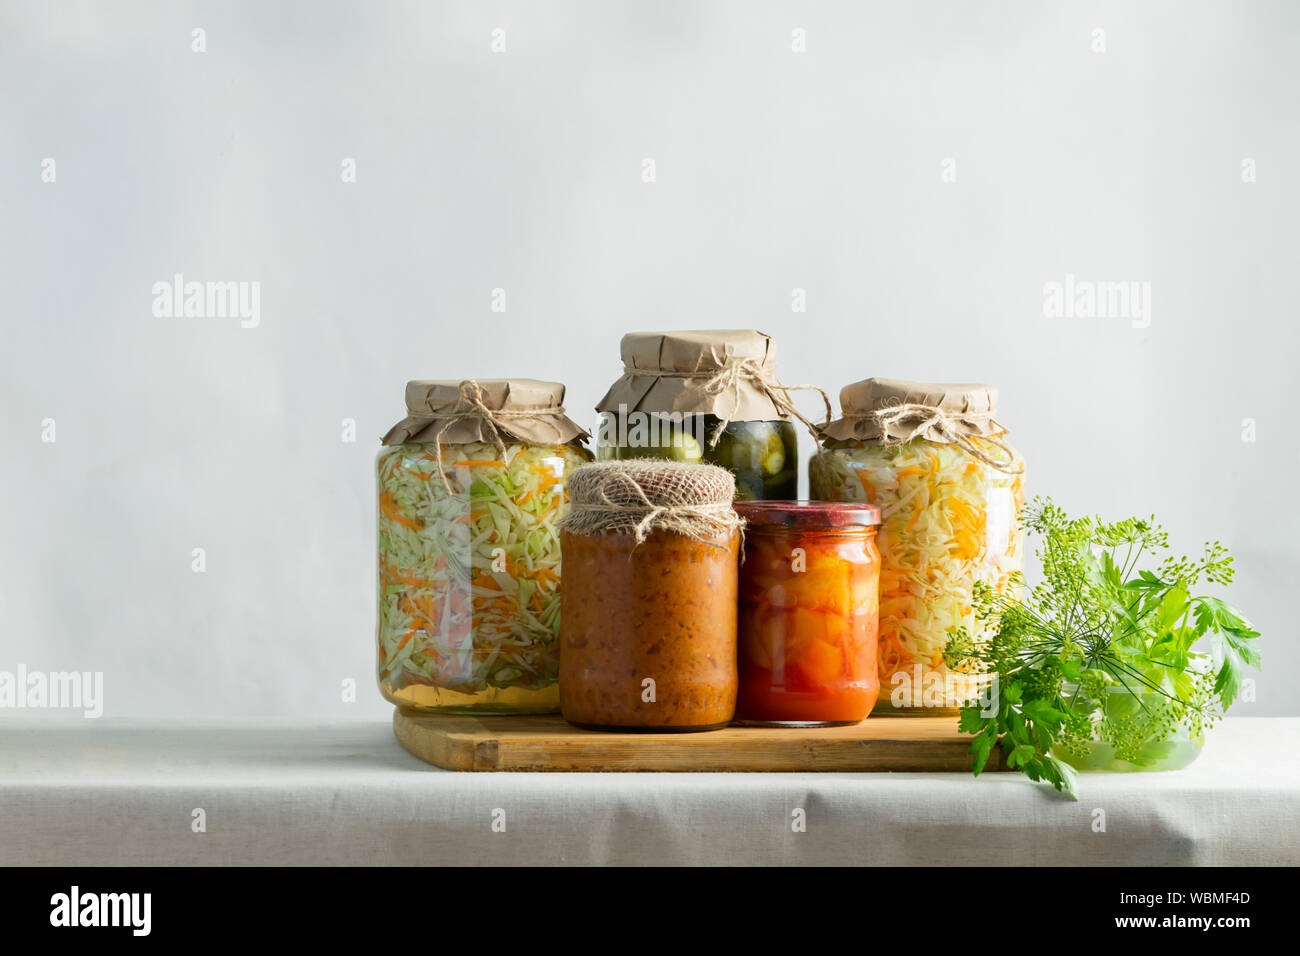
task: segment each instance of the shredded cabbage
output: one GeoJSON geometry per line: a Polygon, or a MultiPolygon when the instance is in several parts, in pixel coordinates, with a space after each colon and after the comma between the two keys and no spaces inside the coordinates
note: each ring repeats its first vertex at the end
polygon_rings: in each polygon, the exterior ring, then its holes
{"type": "Polygon", "coordinates": [[[437,470],[435,445],[410,443],[383,448],[377,457],[379,585],[378,651],[380,684],[393,690],[420,683],[471,695],[492,688],[544,689],[556,683],[558,672],[560,548],[556,524],[568,506],[564,480],[567,471],[590,458],[580,446],[507,445],[504,460],[493,444],[477,442],[442,446],[444,467],[453,493],[447,494],[437,470]]]}
{"type": "Polygon", "coordinates": [[[985,465],[953,445],[918,439],[890,447],[856,441],[831,441],[809,462],[810,490],[816,500],[866,501],[881,507],[880,644],[881,710],[892,706],[956,708],[976,696],[978,676],[950,670],[942,661],[949,630],[964,625],[977,640],[983,636],[972,611],[973,583],[983,581],[1001,591],[1024,562],[1018,515],[1024,500],[1023,473],[1011,475],[985,465]]]}

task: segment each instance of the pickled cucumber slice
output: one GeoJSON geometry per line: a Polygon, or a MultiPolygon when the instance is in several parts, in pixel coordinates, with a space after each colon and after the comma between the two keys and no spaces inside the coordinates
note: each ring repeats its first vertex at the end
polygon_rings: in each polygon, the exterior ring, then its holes
{"type": "Polygon", "coordinates": [[[603,459],[622,459],[651,458],[696,463],[700,462],[703,452],[700,443],[689,433],[677,431],[672,433],[666,444],[661,444],[642,447],[616,446],[606,446],[598,452],[603,459]]]}
{"type": "Polygon", "coordinates": [[[678,432],[673,435],[671,451],[673,460],[693,462],[698,462],[702,459],[703,450],[699,442],[691,435],[685,432],[678,432]]]}
{"type": "Polygon", "coordinates": [[[779,438],[775,436],[776,440],[776,448],[770,447],[762,460],[763,471],[768,475],[777,475],[783,470],[786,459],[784,447],[779,438]]]}

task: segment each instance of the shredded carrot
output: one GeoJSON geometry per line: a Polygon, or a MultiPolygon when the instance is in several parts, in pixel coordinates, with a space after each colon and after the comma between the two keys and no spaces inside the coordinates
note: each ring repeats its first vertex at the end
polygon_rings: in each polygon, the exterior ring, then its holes
{"type": "Polygon", "coordinates": [[[915,500],[913,513],[906,525],[905,530],[909,532],[913,530],[919,521],[923,509],[919,495],[915,500]]]}
{"type": "Polygon", "coordinates": [[[876,498],[876,490],[868,478],[865,470],[858,469],[856,473],[859,480],[862,485],[868,501],[874,503],[876,498]]]}
{"type": "Polygon", "coordinates": [[[379,503],[381,514],[385,517],[403,526],[416,530],[421,530],[423,525],[405,517],[399,511],[391,492],[385,492],[380,495],[379,503]]]}
{"type": "Polygon", "coordinates": [[[431,581],[417,576],[393,571],[384,571],[383,574],[386,580],[394,583],[423,588],[436,588],[440,586],[431,581]]]}
{"type": "Polygon", "coordinates": [[[537,489],[539,493],[549,490],[552,486],[558,483],[559,479],[554,475],[552,471],[534,462],[529,465],[540,475],[540,481],[537,489]]]}
{"type": "Polygon", "coordinates": [[[494,460],[464,460],[453,463],[457,466],[478,467],[505,467],[506,462],[494,460]]]}

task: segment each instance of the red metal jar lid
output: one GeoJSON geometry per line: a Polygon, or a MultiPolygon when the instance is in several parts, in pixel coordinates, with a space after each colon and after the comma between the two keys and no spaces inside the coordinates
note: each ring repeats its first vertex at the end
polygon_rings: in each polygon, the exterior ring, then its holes
{"type": "Polygon", "coordinates": [[[760,500],[760,501],[736,501],[733,506],[752,528],[779,527],[808,530],[844,528],[848,529],[873,527],[882,523],[879,507],[864,503],[850,503],[819,501],[786,501],[760,500]]]}

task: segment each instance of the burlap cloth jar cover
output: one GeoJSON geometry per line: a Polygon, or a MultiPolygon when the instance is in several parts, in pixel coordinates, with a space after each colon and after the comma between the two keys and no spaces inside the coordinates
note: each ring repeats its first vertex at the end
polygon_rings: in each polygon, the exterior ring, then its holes
{"type": "Polygon", "coordinates": [[[635,459],[601,462],[580,466],[569,475],[570,510],[560,524],[560,531],[585,536],[608,533],[629,534],[640,544],[653,532],[668,532],[685,535],[707,542],[743,529],[744,521],[732,508],[735,480],[728,470],[710,465],[635,459]]]}

